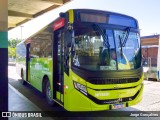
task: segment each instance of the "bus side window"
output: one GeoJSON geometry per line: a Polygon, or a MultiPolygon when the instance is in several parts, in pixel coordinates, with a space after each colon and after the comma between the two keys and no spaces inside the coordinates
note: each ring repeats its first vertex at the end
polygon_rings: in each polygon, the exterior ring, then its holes
{"type": "Polygon", "coordinates": [[[34,42],[31,43],[30,52],[30,57],[32,58],[39,57],[40,53],[40,47],[37,45],[33,45],[36,43],[34,42]]]}
{"type": "Polygon", "coordinates": [[[49,25],[47,28],[40,32],[38,34],[31,38],[32,39],[30,51],[31,55],[35,57],[44,58],[44,57],[47,58],[49,57],[50,59],[52,56],[52,38],[53,40],[52,33],[52,25],[49,25]]]}

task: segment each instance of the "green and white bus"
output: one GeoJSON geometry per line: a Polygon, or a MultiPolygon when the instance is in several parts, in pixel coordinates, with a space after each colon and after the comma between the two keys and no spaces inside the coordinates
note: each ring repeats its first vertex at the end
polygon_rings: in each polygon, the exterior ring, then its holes
{"type": "Polygon", "coordinates": [[[131,106],[140,102],[142,98],[143,88],[143,77],[144,79],[142,64],[141,50],[139,29],[137,20],[129,16],[111,12],[86,9],[71,9],[64,13],[60,13],[59,17],[54,21],[32,36],[17,45],[17,61],[16,65],[18,74],[22,77],[23,83],[27,82],[46,95],[46,99],[49,104],[52,105],[56,102],[69,111],[93,111],[108,110],[131,106]]]}

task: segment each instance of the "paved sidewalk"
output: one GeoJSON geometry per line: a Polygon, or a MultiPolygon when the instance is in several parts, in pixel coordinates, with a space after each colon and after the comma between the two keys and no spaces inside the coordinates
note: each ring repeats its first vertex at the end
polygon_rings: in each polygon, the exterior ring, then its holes
{"type": "MultiPolygon", "coordinates": [[[[44,112],[41,109],[34,104],[28,99],[19,92],[13,87],[9,84],[8,87],[9,85],[8,89],[9,88],[9,111],[13,111],[15,112],[17,111],[22,112],[20,111],[24,112],[27,111],[40,112],[44,112]]],[[[13,118],[9,118],[9,120],[45,120],[43,119],[48,120],[53,120],[53,118],[46,117],[38,118],[33,118],[29,117],[31,118],[16,117],[11,117],[13,118]]]]}

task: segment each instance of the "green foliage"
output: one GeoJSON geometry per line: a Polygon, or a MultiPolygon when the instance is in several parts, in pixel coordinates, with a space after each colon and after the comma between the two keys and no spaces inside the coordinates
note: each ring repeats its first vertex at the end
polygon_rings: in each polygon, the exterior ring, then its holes
{"type": "Polygon", "coordinates": [[[12,48],[15,48],[18,43],[22,41],[19,40],[12,39],[8,41],[8,46],[12,48]]]}
{"type": "Polygon", "coordinates": [[[22,41],[19,40],[12,39],[8,41],[8,54],[10,58],[14,57],[15,59],[16,55],[16,45],[20,42],[22,41]]]}
{"type": "Polygon", "coordinates": [[[16,48],[14,48],[8,47],[8,54],[10,58],[14,57],[15,59],[16,55],[16,48]]]}

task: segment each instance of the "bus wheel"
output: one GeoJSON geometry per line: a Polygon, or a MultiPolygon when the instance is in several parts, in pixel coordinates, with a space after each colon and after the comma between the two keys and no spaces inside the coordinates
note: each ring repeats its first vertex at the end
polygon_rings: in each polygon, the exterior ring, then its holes
{"type": "Polygon", "coordinates": [[[27,83],[24,79],[24,74],[22,69],[21,71],[21,75],[22,81],[22,85],[26,85],[27,83]]]}
{"type": "Polygon", "coordinates": [[[46,85],[45,89],[46,87],[45,92],[47,103],[51,106],[55,105],[54,104],[54,102],[52,98],[50,84],[48,79],[46,85]]]}

